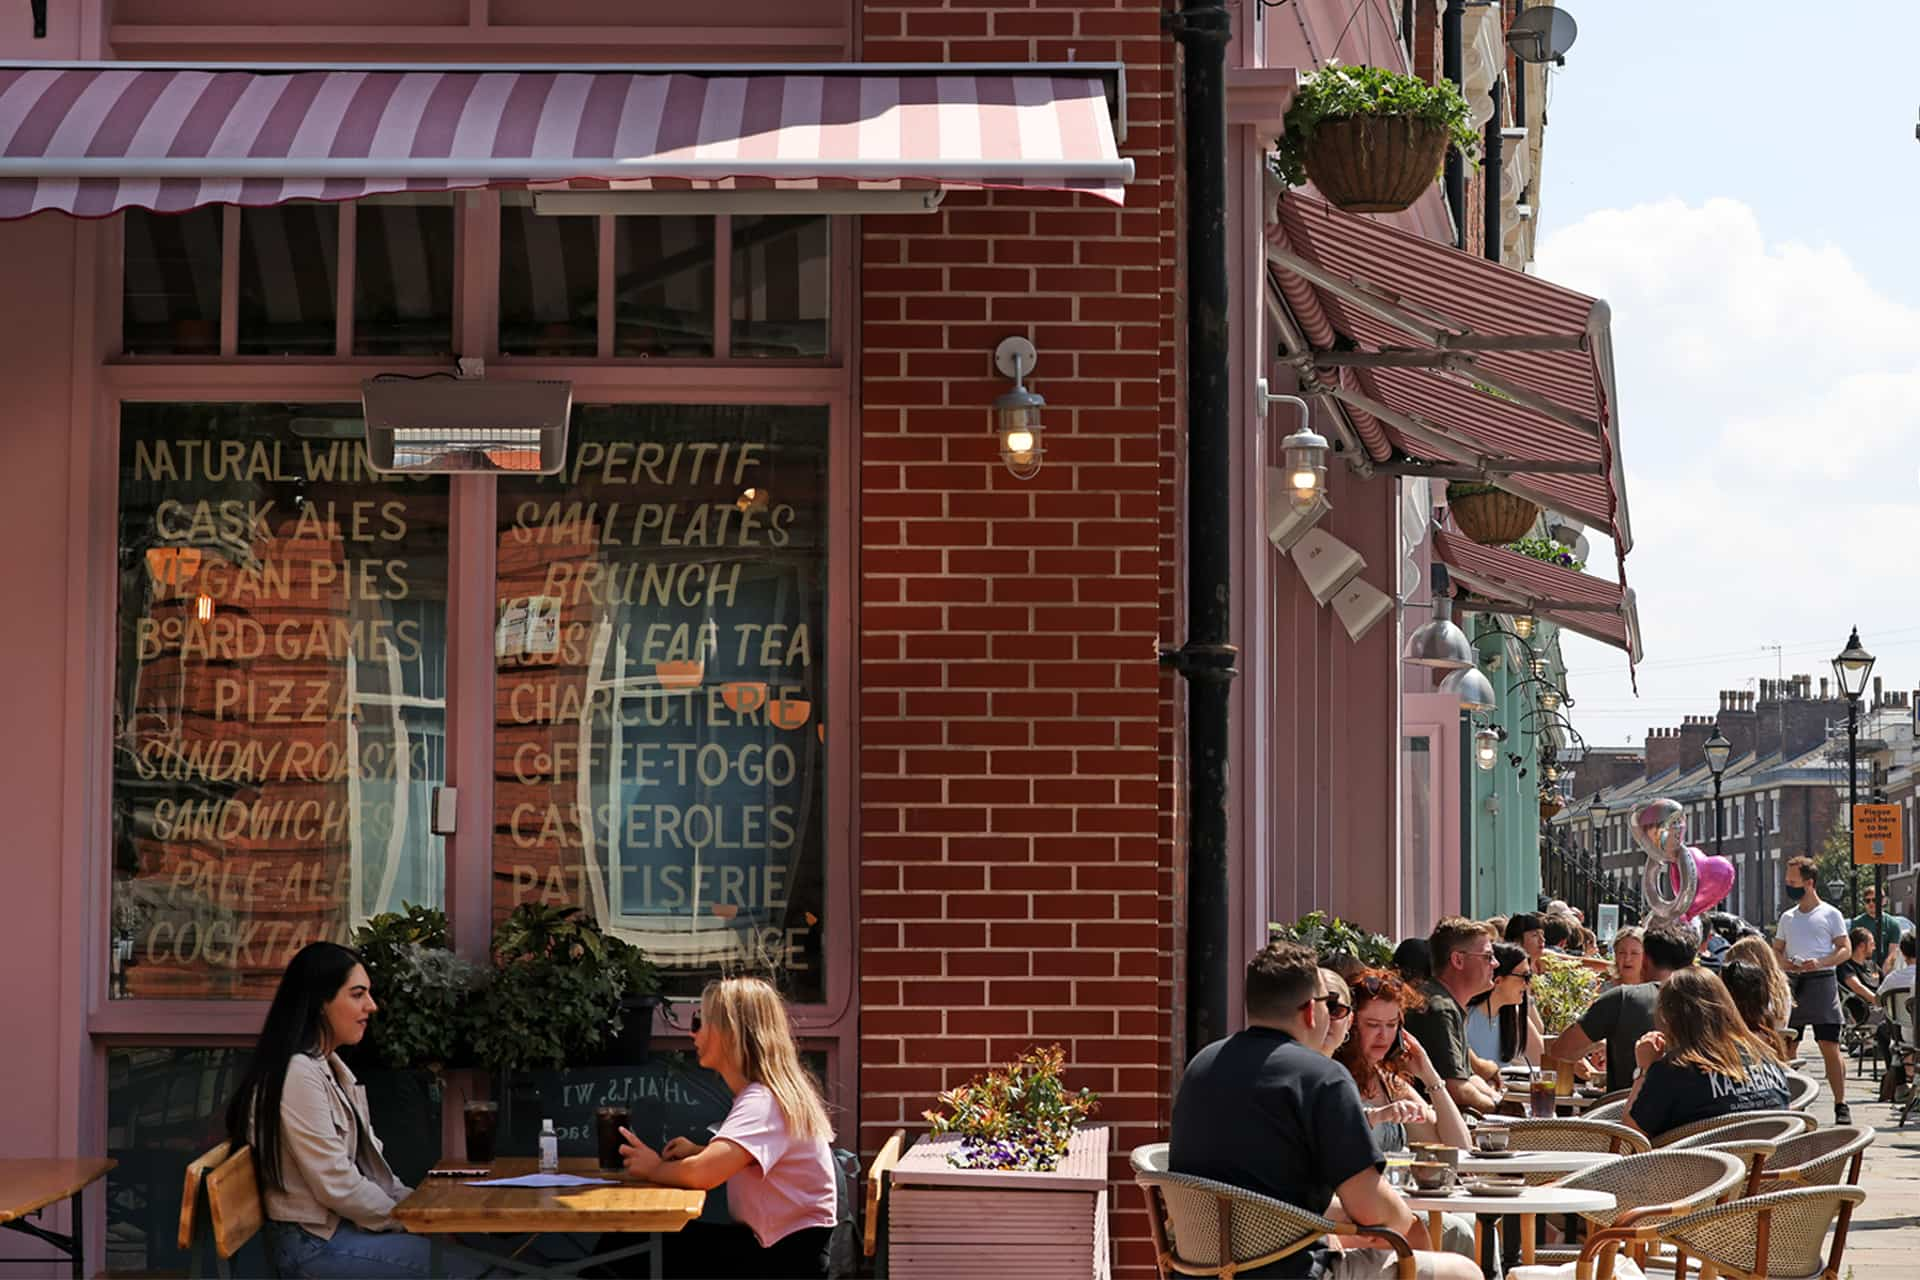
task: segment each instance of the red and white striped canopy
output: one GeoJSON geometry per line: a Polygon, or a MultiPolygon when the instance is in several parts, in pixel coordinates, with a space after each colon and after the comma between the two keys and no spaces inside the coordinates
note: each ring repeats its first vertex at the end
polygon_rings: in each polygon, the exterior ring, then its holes
{"type": "Polygon", "coordinates": [[[1133,162],[1119,158],[1104,78],[1098,74],[1010,68],[816,68],[688,71],[158,67],[144,64],[95,63],[0,66],[0,220],[51,210],[93,218],[131,207],[170,213],[216,203],[258,206],[305,199],[346,200],[381,193],[552,184],[633,188],[998,187],[1087,192],[1119,204],[1133,162]]]}

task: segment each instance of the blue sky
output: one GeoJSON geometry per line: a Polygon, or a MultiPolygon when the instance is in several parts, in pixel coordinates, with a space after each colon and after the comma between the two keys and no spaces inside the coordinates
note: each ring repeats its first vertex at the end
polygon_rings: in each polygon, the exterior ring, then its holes
{"type": "MultiPolygon", "coordinates": [[[[1772,0],[1564,0],[1580,24],[1579,39],[1552,81],[1540,203],[1539,274],[1611,302],[1635,548],[1626,567],[1638,596],[1647,652],[1635,700],[1617,653],[1573,636],[1566,641],[1575,726],[1594,744],[1638,743],[1648,727],[1715,710],[1719,689],[1743,689],[1779,670],[1822,676],[1855,622],[1890,689],[1920,687],[1920,354],[1920,144],[1913,131],[1920,102],[1920,0],[1811,5],[1772,0]]],[[[1606,572],[1612,553],[1597,538],[1591,569],[1606,572]]]]}

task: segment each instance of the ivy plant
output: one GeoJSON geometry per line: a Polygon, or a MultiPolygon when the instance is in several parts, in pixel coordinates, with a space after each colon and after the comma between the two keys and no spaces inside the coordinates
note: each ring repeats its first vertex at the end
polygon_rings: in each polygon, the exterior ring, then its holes
{"type": "Polygon", "coordinates": [[[1269,941],[1293,941],[1313,949],[1325,965],[1343,953],[1350,954],[1369,968],[1385,967],[1391,962],[1393,946],[1389,938],[1317,909],[1292,924],[1269,924],[1269,941]]]}
{"type": "Polygon", "coordinates": [[[1467,103],[1455,85],[1443,79],[1433,85],[1417,77],[1370,66],[1333,64],[1305,77],[1288,110],[1271,161],[1278,175],[1292,187],[1306,183],[1305,145],[1322,123],[1368,116],[1409,118],[1445,126],[1451,143],[1470,161],[1477,158],[1479,142],[1467,103]]]}
{"type": "Polygon", "coordinates": [[[924,1112],[934,1134],[954,1133],[963,1138],[959,1149],[948,1157],[954,1167],[1051,1172],[1066,1154],[1074,1127],[1098,1109],[1098,1097],[1086,1088],[1071,1092],[1064,1083],[1065,1051],[1059,1044],[1030,1048],[1009,1065],[939,1094],[940,1109],[924,1112]]]}
{"type": "Polygon", "coordinates": [[[1539,1009],[1545,1033],[1551,1036],[1563,1032],[1577,1020],[1592,1003],[1599,980],[1596,975],[1578,962],[1548,963],[1536,972],[1528,993],[1539,1009]]]}
{"type": "Polygon", "coordinates": [[[1569,547],[1557,540],[1530,536],[1509,544],[1506,549],[1515,553],[1552,565],[1576,571],[1584,569],[1585,561],[1577,558],[1569,547]]]}

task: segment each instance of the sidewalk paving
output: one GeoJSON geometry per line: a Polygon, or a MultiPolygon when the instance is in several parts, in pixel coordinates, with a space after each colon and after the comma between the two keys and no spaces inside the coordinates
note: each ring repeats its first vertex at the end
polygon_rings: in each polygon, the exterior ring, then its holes
{"type": "MultiPolygon", "coordinates": [[[[1897,1126],[1898,1107],[1864,1100],[1874,1097],[1878,1089],[1870,1074],[1863,1080],[1850,1072],[1847,1084],[1853,1123],[1873,1126],[1878,1136],[1865,1155],[1860,1184],[1868,1195],[1851,1222],[1839,1280],[1911,1280],[1920,1274],[1920,1110],[1915,1113],[1904,1128],[1897,1126]]],[[[1812,1110],[1823,1126],[1832,1124],[1832,1103],[1822,1078],[1822,1092],[1812,1110]]]]}

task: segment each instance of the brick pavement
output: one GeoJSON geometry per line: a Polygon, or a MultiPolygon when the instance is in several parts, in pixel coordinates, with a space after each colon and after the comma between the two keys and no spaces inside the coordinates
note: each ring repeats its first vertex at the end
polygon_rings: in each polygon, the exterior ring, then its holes
{"type": "MultiPolygon", "coordinates": [[[[1871,1078],[1862,1081],[1850,1075],[1848,1087],[1854,1123],[1872,1125],[1878,1135],[1862,1166],[1861,1185],[1869,1194],[1851,1224],[1840,1280],[1909,1280],[1920,1275],[1920,1111],[1902,1128],[1897,1126],[1897,1107],[1859,1099],[1873,1097],[1875,1090],[1871,1078]]],[[[1832,1123],[1831,1102],[1824,1087],[1813,1111],[1823,1125],[1832,1123]]]]}

